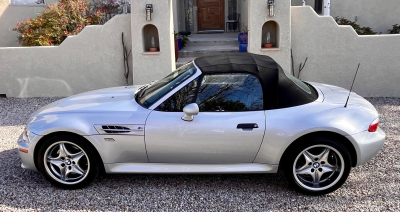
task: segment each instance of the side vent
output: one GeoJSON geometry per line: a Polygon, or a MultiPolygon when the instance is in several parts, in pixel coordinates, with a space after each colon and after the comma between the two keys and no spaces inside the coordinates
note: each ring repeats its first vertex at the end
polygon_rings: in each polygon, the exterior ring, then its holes
{"type": "Polygon", "coordinates": [[[94,125],[95,128],[99,134],[120,134],[139,135],[144,135],[144,125],[94,125]]]}
{"type": "Polygon", "coordinates": [[[107,133],[129,133],[131,131],[130,128],[126,127],[118,126],[102,126],[102,129],[107,133]]]}

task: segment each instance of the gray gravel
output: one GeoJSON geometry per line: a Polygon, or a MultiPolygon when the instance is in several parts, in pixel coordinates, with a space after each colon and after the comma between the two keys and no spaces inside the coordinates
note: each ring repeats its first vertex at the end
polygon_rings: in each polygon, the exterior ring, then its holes
{"type": "Polygon", "coordinates": [[[49,184],[40,173],[19,168],[21,163],[16,147],[16,141],[22,130],[29,115],[37,109],[57,99],[57,98],[0,99],[0,211],[34,210],[51,211],[61,210],[74,211],[101,210],[106,211],[158,210],[181,211],[265,211],[270,210],[285,211],[289,210],[354,211],[364,210],[371,211],[400,211],[400,163],[399,148],[400,98],[373,98],[369,99],[377,108],[381,115],[381,125],[387,134],[387,141],[380,154],[366,165],[352,169],[350,176],[342,188],[333,193],[317,197],[305,196],[289,188],[282,174],[232,175],[107,175],[95,182],[85,189],[70,191],[58,189],[49,184]]]}

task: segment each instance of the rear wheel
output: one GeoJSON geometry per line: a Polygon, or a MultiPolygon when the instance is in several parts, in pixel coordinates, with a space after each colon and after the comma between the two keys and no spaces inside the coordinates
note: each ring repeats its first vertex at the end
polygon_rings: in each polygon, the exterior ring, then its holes
{"type": "Polygon", "coordinates": [[[66,135],[58,135],[60,136],[55,136],[45,141],[39,150],[38,159],[39,169],[51,183],[61,188],[74,189],[81,188],[89,184],[93,181],[99,172],[99,165],[95,157],[96,157],[91,147],[85,143],[86,141],[78,137],[66,135]]]}
{"type": "Polygon", "coordinates": [[[348,177],[351,167],[351,158],[346,148],[337,141],[331,138],[317,137],[302,141],[290,149],[286,157],[283,167],[286,177],[291,185],[301,192],[308,194],[320,195],[332,192],[342,186],[348,177]]]}

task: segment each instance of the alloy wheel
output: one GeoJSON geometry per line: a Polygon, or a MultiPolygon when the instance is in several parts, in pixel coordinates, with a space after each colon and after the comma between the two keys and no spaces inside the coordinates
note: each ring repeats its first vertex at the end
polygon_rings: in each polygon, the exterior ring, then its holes
{"type": "Polygon", "coordinates": [[[48,174],[55,180],[63,184],[76,184],[84,180],[88,174],[90,169],[90,162],[86,153],[82,148],[75,144],[71,142],[65,141],[60,141],[51,145],[47,148],[45,153],[44,162],[45,168],[48,174]]]}
{"type": "Polygon", "coordinates": [[[296,181],[301,187],[314,191],[318,191],[325,190],[335,185],[341,178],[343,174],[344,170],[345,163],[343,158],[339,151],[332,147],[327,145],[315,145],[306,149],[299,154],[296,158],[293,165],[293,174],[296,181]]]}

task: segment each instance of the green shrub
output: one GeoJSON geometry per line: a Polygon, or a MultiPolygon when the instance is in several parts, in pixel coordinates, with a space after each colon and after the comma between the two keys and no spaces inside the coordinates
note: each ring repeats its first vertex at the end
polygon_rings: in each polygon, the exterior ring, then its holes
{"type": "Polygon", "coordinates": [[[29,18],[25,21],[17,22],[17,27],[12,30],[19,32],[18,41],[24,46],[44,46],[59,45],[69,36],[78,34],[86,25],[95,25],[101,23],[102,16],[99,11],[93,14],[89,12],[89,1],[85,0],[58,0],[58,4],[49,5],[43,12],[39,13],[37,17],[31,19],[29,18]]]}
{"type": "Polygon", "coordinates": [[[399,24],[395,24],[394,26],[393,24],[393,28],[388,30],[390,34],[400,34],[400,25],[399,24]]]}
{"type": "Polygon", "coordinates": [[[349,20],[343,17],[335,17],[336,22],[340,25],[348,25],[352,26],[358,35],[373,35],[378,34],[371,29],[373,28],[367,27],[362,27],[356,23],[349,20]]]}
{"type": "Polygon", "coordinates": [[[181,37],[183,38],[182,42],[182,47],[183,49],[186,45],[188,41],[189,42],[190,41],[188,37],[185,35],[181,37]]]}

